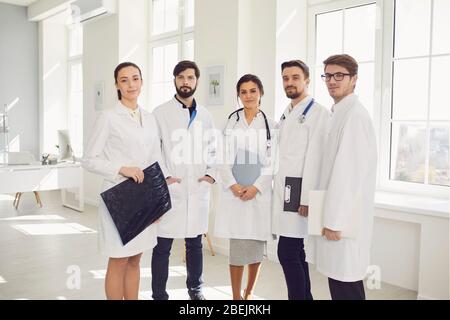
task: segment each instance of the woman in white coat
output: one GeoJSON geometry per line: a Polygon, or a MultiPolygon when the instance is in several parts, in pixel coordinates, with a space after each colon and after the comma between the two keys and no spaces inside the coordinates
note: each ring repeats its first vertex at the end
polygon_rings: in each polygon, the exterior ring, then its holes
{"type": "MultiPolygon", "coordinates": [[[[103,192],[128,178],[132,178],[136,183],[142,183],[144,179],[143,169],[157,161],[162,165],[160,147],[160,141],[154,117],[139,106],[137,100],[142,88],[142,75],[139,67],[132,63],[123,63],[118,66],[114,73],[119,100],[116,106],[112,109],[102,112],[97,119],[83,159],[83,168],[104,177],[102,188],[103,192]]],[[[138,299],[140,276],[140,260],[143,252],[153,248],[156,243],[156,225],[151,225],[126,245],[123,245],[120,236],[110,215],[102,199],[100,199],[98,214],[99,248],[101,253],[109,257],[105,283],[105,290],[107,299],[119,300],[138,299]]]]}
{"type": "Polygon", "coordinates": [[[237,83],[237,95],[245,107],[232,113],[224,130],[223,149],[224,161],[219,167],[220,176],[222,181],[222,204],[219,209],[215,221],[215,236],[230,239],[230,253],[229,258],[231,282],[234,300],[241,300],[241,283],[245,265],[248,265],[248,277],[243,299],[251,299],[262,261],[265,253],[266,241],[271,238],[271,220],[272,178],[273,174],[272,157],[276,154],[273,145],[276,140],[273,130],[274,122],[268,119],[260,107],[261,98],[264,93],[263,85],[258,77],[254,75],[246,74],[237,83]]]}

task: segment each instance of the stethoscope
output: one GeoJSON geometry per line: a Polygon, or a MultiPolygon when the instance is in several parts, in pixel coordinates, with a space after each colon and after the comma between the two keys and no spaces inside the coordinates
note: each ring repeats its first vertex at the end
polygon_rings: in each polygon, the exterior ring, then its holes
{"type": "MultiPolygon", "coordinates": [[[[311,99],[310,103],[307,106],[302,114],[299,118],[299,123],[302,124],[306,121],[306,116],[310,110],[313,105],[314,105],[315,101],[314,99],[311,99]]],[[[286,118],[287,117],[283,114],[280,120],[280,122],[283,122],[286,118]]]]}
{"type": "MultiPolygon", "coordinates": [[[[271,135],[270,128],[268,122],[267,117],[263,111],[259,110],[263,116],[265,124],[266,130],[266,151],[268,156],[270,157],[272,144],[271,143],[271,135]]],[[[229,123],[231,119],[235,114],[236,116],[236,120],[232,128],[230,129],[233,130],[236,126],[239,121],[240,121],[240,117],[239,112],[243,111],[244,109],[245,108],[241,108],[231,113],[228,118],[224,131],[224,136],[228,135],[228,130],[230,130],[229,125],[229,123]]]]}

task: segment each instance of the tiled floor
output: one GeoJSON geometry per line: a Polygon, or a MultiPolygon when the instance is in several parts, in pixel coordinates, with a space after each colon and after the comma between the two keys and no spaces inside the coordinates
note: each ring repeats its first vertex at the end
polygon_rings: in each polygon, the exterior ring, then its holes
{"type": "MultiPolygon", "coordinates": [[[[62,207],[58,192],[41,193],[44,205],[43,209],[36,207],[33,193],[23,195],[18,211],[12,207],[13,196],[0,195],[0,299],[104,299],[103,286],[107,259],[97,253],[96,208],[87,205],[85,212],[81,213],[62,207]]],[[[204,260],[204,276],[205,286],[204,293],[207,299],[231,300],[231,288],[229,283],[228,258],[222,255],[211,256],[205,249],[204,260]]],[[[256,299],[282,300],[287,298],[286,288],[281,268],[278,263],[266,260],[263,264],[259,280],[255,291],[256,299]]],[[[176,239],[172,252],[168,285],[170,299],[188,299],[185,287],[185,267],[182,261],[183,253],[183,241],[176,239]]],[[[367,299],[416,299],[417,293],[383,283],[380,290],[366,290],[367,299]]],[[[150,283],[151,279],[150,264],[151,253],[147,252],[142,258],[141,287],[140,299],[151,299],[150,283]]],[[[311,278],[314,299],[330,299],[328,291],[327,279],[312,269],[311,278]]]]}

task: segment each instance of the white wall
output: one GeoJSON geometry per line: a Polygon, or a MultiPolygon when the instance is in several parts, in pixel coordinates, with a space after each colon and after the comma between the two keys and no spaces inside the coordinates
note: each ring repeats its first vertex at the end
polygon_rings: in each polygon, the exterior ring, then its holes
{"type": "Polygon", "coordinates": [[[382,274],[382,281],[405,288],[418,291],[418,299],[450,299],[450,251],[449,228],[450,222],[449,217],[415,213],[402,209],[387,209],[378,207],[375,211],[376,217],[375,222],[371,256],[372,264],[380,266],[382,274]]]}
{"type": "Polygon", "coordinates": [[[275,77],[278,72],[276,65],[276,30],[277,30],[275,13],[277,9],[277,1],[273,0],[248,0],[239,2],[238,37],[238,78],[245,74],[250,73],[257,75],[261,80],[265,88],[265,94],[262,101],[262,107],[269,118],[273,118],[275,107],[275,77]]]}
{"type": "Polygon", "coordinates": [[[276,51],[276,65],[275,88],[275,119],[279,120],[290,100],[286,96],[283,87],[281,75],[281,64],[286,61],[297,59],[302,60],[308,64],[307,57],[307,5],[306,0],[279,0],[277,3],[276,16],[277,20],[276,51]]]}
{"type": "MultiPolygon", "coordinates": [[[[38,24],[28,21],[26,8],[7,4],[0,4],[0,112],[1,114],[6,103],[9,107],[9,124],[11,128],[9,135],[10,151],[30,151],[37,157],[39,153],[38,123],[38,95],[38,24]]],[[[4,135],[0,132],[0,150],[4,149],[4,135]]],[[[0,162],[4,157],[0,156],[0,162]]]]}
{"type": "MultiPolygon", "coordinates": [[[[84,24],[83,74],[84,82],[83,86],[84,94],[84,110],[83,114],[84,122],[84,149],[91,136],[92,128],[100,110],[95,110],[95,84],[98,82],[103,82],[105,87],[104,102],[105,108],[113,108],[117,102],[117,93],[114,84],[114,70],[118,63],[119,59],[118,22],[118,15],[112,15],[91,21],[84,24]]],[[[98,202],[100,192],[101,180],[98,176],[91,174],[85,171],[85,197],[88,203],[94,204],[98,202]]]]}
{"type": "Polygon", "coordinates": [[[68,8],[71,0],[39,0],[31,4],[28,8],[28,18],[32,21],[40,21],[48,18],[68,8]]]}
{"type": "Polygon", "coordinates": [[[206,77],[206,68],[210,66],[222,65],[225,67],[224,106],[219,106],[209,107],[218,127],[223,127],[225,123],[224,117],[236,108],[236,100],[234,92],[234,86],[238,76],[237,72],[238,58],[238,26],[237,21],[239,4],[237,0],[222,1],[218,0],[197,0],[195,14],[195,60],[199,66],[202,74],[196,96],[197,100],[204,104],[207,100],[208,85],[206,77]]]}
{"type": "Polygon", "coordinates": [[[67,31],[65,23],[67,22],[67,13],[61,13],[39,22],[40,44],[40,69],[39,73],[40,87],[40,106],[39,110],[40,128],[40,153],[48,153],[57,154],[59,150],[55,147],[58,143],[58,138],[57,131],[63,129],[67,129],[67,31]]]}
{"type": "Polygon", "coordinates": [[[151,81],[148,69],[148,56],[147,52],[148,42],[148,7],[150,2],[146,0],[133,0],[132,5],[130,5],[130,0],[118,0],[118,22],[119,26],[118,31],[119,49],[119,63],[124,62],[132,62],[137,64],[142,71],[144,80],[143,89],[139,98],[139,102],[144,108],[148,109],[149,104],[146,87],[147,89],[148,87],[147,83],[151,81]]]}

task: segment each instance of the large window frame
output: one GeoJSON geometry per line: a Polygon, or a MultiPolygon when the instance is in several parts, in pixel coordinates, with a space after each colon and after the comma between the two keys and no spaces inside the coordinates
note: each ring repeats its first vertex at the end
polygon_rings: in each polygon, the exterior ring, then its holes
{"type": "MultiPolygon", "coordinates": [[[[437,198],[449,198],[450,187],[442,186],[398,181],[390,179],[391,165],[391,139],[393,67],[394,26],[395,13],[394,10],[394,1],[378,0],[341,0],[319,4],[313,4],[308,7],[308,61],[311,66],[316,66],[321,63],[316,61],[316,15],[344,9],[376,3],[375,68],[374,90],[373,105],[373,121],[378,141],[379,160],[378,163],[377,186],[377,191],[384,191],[425,196],[437,198]]],[[[311,79],[315,78],[316,67],[311,68],[311,79]]],[[[314,81],[311,81],[312,89],[314,93],[314,81]]]]}
{"type": "MultiPolygon", "coordinates": [[[[383,17],[383,25],[384,29],[382,43],[382,80],[381,111],[380,133],[379,162],[379,188],[386,191],[407,193],[432,197],[445,198],[449,197],[450,187],[444,186],[434,185],[393,180],[390,176],[391,170],[391,153],[392,125],[395,121],[392,116],[393,96],[393,61],[395,60],[393,54],[394,50],[395,24],[395,14],[394,1],[384,1],[380,1],[380,11],[383,17]]],[[[427,152],[429,152],[429,131],[427,128],[427,152]]],[[[431,16],[431,23],[433,23],[433,16],[431,16]]],[[[425,165],[428,166],[427,159],[425,165]]],[[[432,27],[430,32],[432,35],[432,27]]],[[[431,9],[431,15],[433,14],[431,9]]]]}
{"type": "MultiPolygon", "coordinates": [[[[193,26],[185,27],[186,21],[187,2],[193,0],[178,0],[178,29],[173,31],[166,32],[158,34],[153,34],[153,23],[150,22],[148,26],[149,40],[149,54],[148,54],[150,70],[153,70],[153,52],[155,48],[177,43],[178,47],[178,60],[187,59],[187,58],[192,59],[195,57],[187,57],[187,52],[185,45],[187,41],[194,41],[195,20],[193,26]]],[[[149,103],[150,109],[152,110],[157,106],[152,103],[153,90],[152,88],[155,83],[153,81],[153,74],[151,71],[149,75],[148,88],[150,94],[149,103]]],[[[149,1],[149,16],[153,18],[153,0],[149,1]]],[[[194,53],[195,51],[195,43],[194,45],[194,53]]],[[[175,94],[175,87],[173,91],[175,94]]],[[[195,8],[195,1],[194,6],[195,8]]]]}

